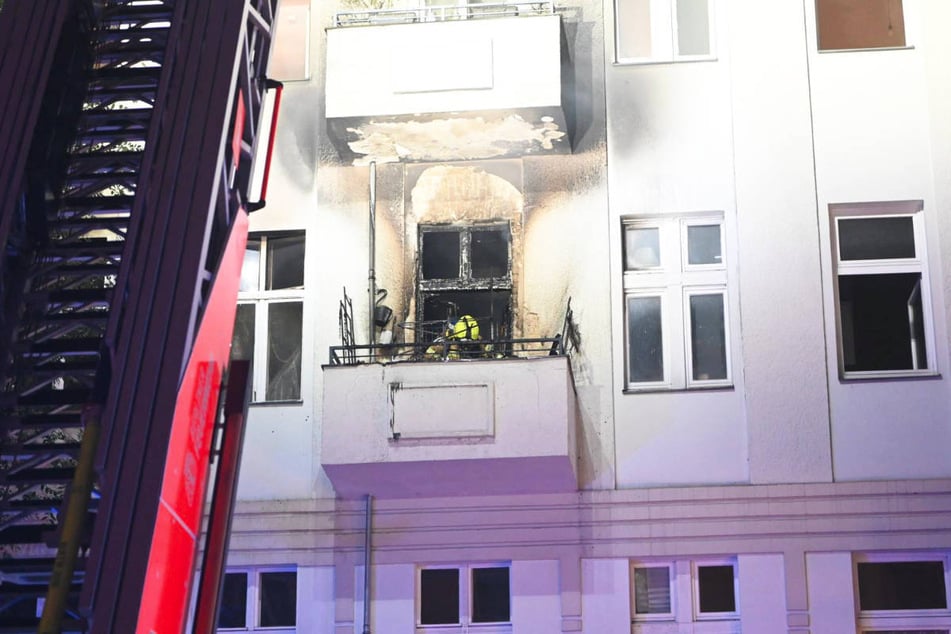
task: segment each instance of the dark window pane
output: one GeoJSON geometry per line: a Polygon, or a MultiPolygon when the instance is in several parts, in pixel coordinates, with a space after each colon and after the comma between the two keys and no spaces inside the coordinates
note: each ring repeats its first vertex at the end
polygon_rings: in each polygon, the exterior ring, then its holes
{"type": "Polygon", "coordinates": [[[268,355],[266,401],[297,400],[301,397],[302,320],[302,302],[282,302],[269,304],[268,341],[268,355]]]}
{"type": "Polygon", "coordinates": [[[863,630],[862,634],[949,634],[949,630],[945,629],[939,630],[935,630],[931,629],[925,630],[919,628],[912,630],[908,629],[896,630],[881,630],[867,631],[863,630]]]}
{"type": "Polygon", "coordinates": [[[690,316],[690,327],[692,354],[692,371],[694,381],[727,379],[726,346],[724,316],[724,298],[721,293],[714,294],[694,295],[689,296],[690,316]]]}
{"type": "Polygon", "coordinates": [[[459,569],[422,569],[420,573],[420,621],[422,625],[454,624],[459,623],[459,569]]]}
{"type": "Polygon", "coordinates": [[[855,260],[912,258],[916,256],[913,223],[912,217],[843,219],[838,220],[840,257],[842,261],[855,260]]]}
{"type": "Polygon", "coordinates": [[[635,614],[667,614],[671,612],[670,573],[669,567],[651,567],[647,568],[634,568],[634,588],[635,614]]]}
{"type": "Polygon", "coordinates": [[[219,609],[218,622],[218,628],[242,628],[246,626],[247,596],[247,573],[225,573],[219,609]]]}
{"type": "Polygon", "coordinates": [[[471,277],[476,278],[484,278],[503,277],[507,276],[509,267],[509,236],[508,231],[496,230],[473,230],[470,235],[470,249],[471,277]]]}
{"type": "Polygon", "coordinates": [[[630,382],[645,382],[662,381],[664,377],[662,339],[661,297],[633,297],[628,299],[629,374],[630,382]]]}
{"type": "Polygon", "coordinates": [[[247,244],[242,267],[239,289],[241,291],[254,291],[259,290],[260,260],[261,250],[261,241],[257,238],[249,238],[247,244]]]}
{"type": "Polygon", "coordinates": [[[699,594],[699,609],[700,613],[721,612],[736,612],[736,604],[734,590],[734,570],[732,565],[719,565],[715,566],[697,566],[699,594]]]}
{"type": "Polygon", "coordinates": [[[472,573],[472,623],[482,623],[509,622],[510,616],[509,567],[497,567],[495,568],[473,568],[472,573]]]}
{"type": "Polygon", "coordinates": [[[839,288],[843,363],[845,371],[907,370],[927,368],[920,287],[921,275],[916,273],[903,274],[861,275],[839,275],[839,288]]]}
{"type": "Polygon", "coordinates": [[[660,266],[661,255],[660,250],[659,229],[655,227],[641,228],[632,227],[625,230],[625,270],[641,270],[660,266]]]}
{"type": "Polygon", "coordinates": [[[861,563],[857,564],[860,606],[862,610],[896,610],[945,609],[947,605],[943,561],[915,561],[904,562],[861,563]]]}
{"type": "Polygon", "coordinates": [[[296,623],[296,603],[297,573],[292,571],[284,571],[280,572],[265,572],[260,574],[260,627],[293,627],[296,623]]]}
{"type": "Polygon", "coordinates": [[[687,230],[688,254],[688,265],[709,265],[722,263],[720,225],[688,225],[687,230]]]}
{"type": "Polygon", "coordinates": [[[678,52],[681,55],[710,55],[710,40],[708,0],[676,0],[678,52]]]}
{"type": "Polygon", "coordinates": [[[432,340],[434,336],[444,335],[444,324],[455,323],[459,317],[466,315],[473,317],[478,325],[479,339],[492,339],[507,338],[511,319],[509,307],[511,293],[506,289],[496,291],[451,291],[427,294],[423,298],[423,313],[422,318],[424,322],[434,322],[426,332],[418,332],[417,336],[426,341],[432,340]]]}
{"type": "Polygon", "coordinates": [[[304,235],[282,237],[273,237],[268,240],[267,283],[267,290],[271,290],[302,287],[304,282],[304,254],[305,246],[304,235]]]}
{"type": "Polygon", "coordinates": [[[460,234],[455,231],[427,231],[422,233],[422,275],[424,279],[453,279],[460,277],[460,234]]]}
{"type": "Polygon", "coordinates": [[[896,47],[905,45],[905,35],[902,0],[817,0],[816,4],[817,12],[819,50],[896,47]]]}
{"type": "Polygon", "coordinates": [[[251,360],[253,356],[255,313],[255,304],[238,304],[237,309],[231,348],[231,359],[251,360]]]}

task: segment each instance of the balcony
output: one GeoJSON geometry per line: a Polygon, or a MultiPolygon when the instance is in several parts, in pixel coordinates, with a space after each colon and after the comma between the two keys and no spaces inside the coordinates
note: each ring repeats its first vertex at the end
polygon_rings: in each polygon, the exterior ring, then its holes
{"type": "Polygon", "coordinates": [[[361,363],[351,356],[349,364],[324,367],[322,463],[339,496],[349,498],[370,494],[379,497],[430,497],[568,492],[576,490],[576,432],[580,422],[568,356],[557,353],[558,340],[536,340],[539,356],[521,355],[490,359],[447,356],[445,360],[395,361],[361,363]]]}
{"type": "Polygon", "coordinates": [[[336,14],[335,27],[327,30],[326,113],[330,135],[342,156],[354,163],[434,161],[500,158],[571,152],[564,94],[570,94],[560,15],[556,15],[550,2],[470,5],[403,10],[360,11],[336,14]]]}

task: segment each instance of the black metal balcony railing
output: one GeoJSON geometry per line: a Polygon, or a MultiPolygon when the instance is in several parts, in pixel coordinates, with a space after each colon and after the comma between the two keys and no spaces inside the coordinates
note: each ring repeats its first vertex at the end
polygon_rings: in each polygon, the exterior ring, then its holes
{"type": "Polygon", "coordinates": [[[481,360],[515,358],[524,358],[562,355],[567,354],[561,333],[553,337],[509,339],[480,339],[476,340],[443,338],[428,342],[341,346],[331,346],[330,351],[330,365],[351,365],[376,362],[481,360]]]}
{"type": "Polygon", "coordinates": [[[339,309],[339,326],[342,345],[330,347],[329,360],[332,366],[374,363],[505,359],[568,355],[578,342],[578,335],[569,298],[561,331],[551,337],[525,338],[509,338],[496,334],[503,331],[491,317],[473,317],[417,322],[403,322],[396,325],[397,341],[367,345],[356,345],[354,337],[352,303],[345,290],[339,309]],[[482,333],[489,333],[484,339],[482,333]]]}
{"type": "Polygon", "coordinates": [[[447,5],[400,9],[386,9],[342,12],[335,14],[334,26],[339,27],[432,22],[507,17],[550,15],[554,14],[554,5],[550,0],[541,2],[518,2],[469,5],[447,5]]]}

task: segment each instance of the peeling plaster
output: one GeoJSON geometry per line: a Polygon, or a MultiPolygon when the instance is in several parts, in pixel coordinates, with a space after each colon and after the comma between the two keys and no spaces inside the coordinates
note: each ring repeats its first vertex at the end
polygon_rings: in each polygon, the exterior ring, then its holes
{"type": "Polygon", "coordinates": [[[371,161],[382,163],[404,161],[439,161],[495,158],[535,152],[549,152],[555,149],[555,143],[566,141],[566,134],[551,117],[545,117],[537,124],[527,121],[520,116],[512,114],[500,119],[487,119],[480,116],[469,118],[448,118],[420,121],[369,122],[347,129],[348,134],[357,136],[357,140],[348,142],[348,146],[354,153],[362,155],[354,160],[353,165],[367,165],[371,161]]]}

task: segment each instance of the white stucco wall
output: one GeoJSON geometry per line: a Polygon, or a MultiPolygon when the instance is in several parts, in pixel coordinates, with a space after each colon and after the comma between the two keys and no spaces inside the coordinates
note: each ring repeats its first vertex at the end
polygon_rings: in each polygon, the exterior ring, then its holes
{"type": "Polygon", "coordinates": [[[779,554],[750,554],[738,556],[737,561],[739,580],[739,602],[738,606],[741,617],[742,631],[747,632],[768,632],[781,631],[780,627],[786,620],[785,581],[783,556],[779,554]]]}
{"type": "Polygon", "coordinates": [[[629,562],[625,559],[583,559],[582,564],[582,613],[584,634],[603,634],[609,632],[625,632],[629,630],[631,621],[629,562]]]}
{"type": "MultiPolygon", "coordinates": [[[[748,452],[740,314],[740,287],[737,283],[736,233],[729,50],[722,35],[714,62],[615,65],[607,69],[609,154],[611,274],[612,287],[615,430],[618,487],[631,487],[674,484],[744,482],[749,480],[748,452]],[[706,392],[681,390],[665,392],[624,394],[625,366],[621,218],[629,216],[675,214],[699,211],[722,211],[727,249],[726,258],[730,279],[729,314],[732,331],[730,355],[733,369],[733,389],[706,392]]],[[[714,16],[718,32],[728,29],[726,3],[720,3],[714,16]]],[[[613,38],[605,42],[606,55],[613,55],[613,38]]]]}
{"type": "MultiPolygon", "coordinates": [[[[948,379],[946,266],[940,237],[948,233],[948,214],[938,201],[935,181],[951,167],[947,155],[933,150],[947,147],[948,139],[936,130],[931,120],[948,118],[933,109],[937,102],[951,108],[944,84],[928,74],[942,67],[947,78],[951,65],[942,37],[926,37],[925,24],[948,22],[948,3],[924,1],[903,3],[908,49],[818,53],[815,47],[815,28],[807,28],[815,150],[820,246],[825,271],[824,287],[828,366],[835,476],[839,480],[930,477],[951,475],[951,464],[942,448],[951,444],[951,403],[948,379]],[[929,378],[900,381],[839,380],[835,304],[831,275],[829,203],[920,200],[923,204],[928,269],[931,274],[932,327],[924,334],[935,343],[939,380],[929,378]]],[[[811,3],[807,3],[807,24],[813,24],[811,3]]]]}
{"type": "Polygon", "coordinates": [[[551,560],[512,562],[510,582],[511,586],[511,613],[513,632],[561,632],[562,614],[560,588],[559,562],[551,560]]]}
{"type": "Polygon", "coordinates": [[[334,568],[327,566],[318,567],[312,566],[299,566],[297,570],[298,589],[297,600],[297,632],[304,633],[322,634],[333,632],[334,618],[334,568]]]}
{"type": "Polygon", "coordinates": [[[856,621],[854,596],[842,591],[853,586],[851,554],[847,552],[831,552],[827,553],[807,553],[806,560],[808,579],[808,594],[811,634],[838,634],[855,630],[856,621]]]}

